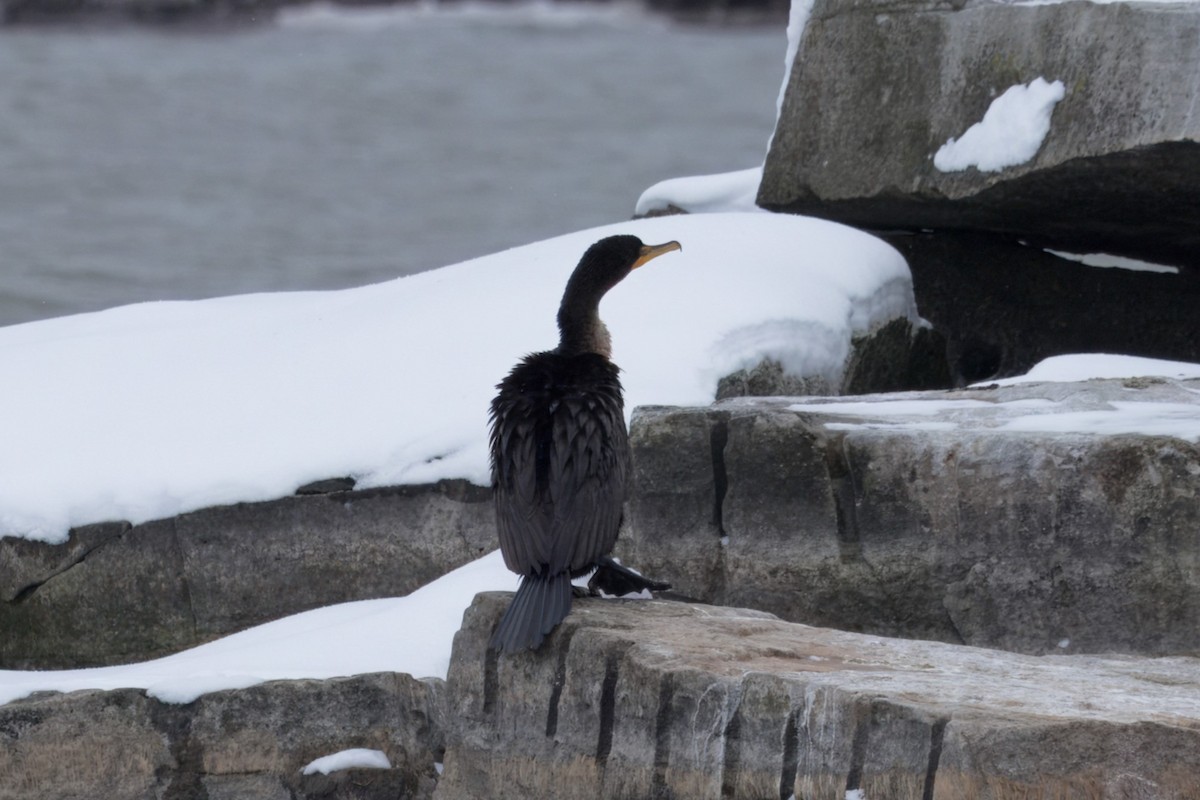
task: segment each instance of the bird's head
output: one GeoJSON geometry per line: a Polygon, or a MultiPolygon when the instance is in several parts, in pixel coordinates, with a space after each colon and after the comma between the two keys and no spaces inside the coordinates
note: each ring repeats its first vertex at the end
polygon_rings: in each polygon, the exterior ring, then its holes
{"type": "Polygon", "coordinates": [[[659,255],[675,250],[681,250],[680,243],[673,241],[660,245],[646,245],[635,235],[615,235],[597,241],[586,250],[568,283],[567,292],[570,293],[573,284],[582,288],[586,286],[601,296],[636,269],[659,255]]]}
{"type": "Polygon", "coordinates": [[[604,295],[634,270],[656,257],[672,251],[682,251],[681,245],[676,240],[658,245],[646,245],[638,237],[631,235],[615,235],[599,240],[587,249],[567,283],[558,314],[558,321],[561,335],[560,350],[592,350],[607,355],[607,334],[598,318],[598,305],[604,295]]]}

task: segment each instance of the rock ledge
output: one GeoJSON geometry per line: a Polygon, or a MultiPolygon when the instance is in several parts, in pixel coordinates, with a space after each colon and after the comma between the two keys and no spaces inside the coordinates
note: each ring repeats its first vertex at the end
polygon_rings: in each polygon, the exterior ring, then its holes
{"type": "Polygon", "coordinates": [[[927,642],[891,640],[783,622],[759,612],[667,602],[583,600],[540,652],[498,659],[486,652],[486,641],[510,596],[496,593],[477,596],[458,635],[448,685],[449,717],[446,770],[436,796],[460,798],[613,798],[646,797],[733,798],[795,797],[840,799],[852,788],[871,798],[951,800],[973,797],[1195,798],[1200,793],[1200,661],[1193,658],[1156,659],[1080,656],[1035,657],[927,642]]]}

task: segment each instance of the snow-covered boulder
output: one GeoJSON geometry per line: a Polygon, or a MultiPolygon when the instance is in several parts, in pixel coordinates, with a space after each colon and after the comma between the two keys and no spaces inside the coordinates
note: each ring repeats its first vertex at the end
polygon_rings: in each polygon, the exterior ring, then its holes
{"type": "Polygon", "coordinates": [[[1109,252],[1200,270],[1200,189],[1193,177],[1200,171],[1200,46],[1200,3],[1016,3],[987,0],[965,3],[816,0],[799,44],[757,199],[763,207],[821,216],[872,229],[965,228],[1000,232],[1078,253],[1109,252]]]}
{"type": "Polygon", "coordinates": [[[733,400],[702,408],[642,408],[631,429],[636,476],[627,529],[617,548],[626,562],[704,602],[761,609],[794,621],[893,636],[930,639],[1031,653],[1123,652],[1162,655],[1195,652],[1200,646],[1200,536],[1200,381],[1141,378],[997,386],[956,391],[831,398],[733,400]]]}
{"type": "Polygon", "coordinates": [[[635,274],[606,297],[601,311],[613,334],[615,359],[622,368],[627,414],[643,403],[703,404],[721,395],[807,390],[832,393],[928,386],[924,362],[944,364],[943,353],[925,348],[906,264],[893,247],[845,226],[788,215],[719,213],[633,221],[579,232],[387,283],[342,291],[251,295],[184,303],[148,303],[0,329],[0,372],[19,383],[0,420],[0,655],[0,666],[41,668],[107,664],[150,658],[296,612],[331,603],[403,594],[495,546],[486,446],[487,410],[496,383],[521,356],[557,342],[554,316],[566,279],[588,245],[608,234],[631,233],[653,242],[679,240],[685,250],[635,274]],[[356,491],[294,498],[296,488],[332,476],[351,476],[356,491]]]}

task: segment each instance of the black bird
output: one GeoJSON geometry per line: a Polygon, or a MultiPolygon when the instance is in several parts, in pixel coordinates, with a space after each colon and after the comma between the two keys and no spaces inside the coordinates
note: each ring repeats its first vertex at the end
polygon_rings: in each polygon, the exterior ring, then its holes
{"type": "Polygon", "coordinates": [[[610,334],[599,316],[598,305],[605,294],[637,267],[664,253],[682,249],[677,241],[650,247],[633,235],[605,237],[588,248],[569,279],[558,311],[559,347],[525,357],[497,387],[498,393],[491,405],[490,447],[493,489],[500,545],[507,567],[523,577],[517,592],[491,639],[491,647],[504,653],[536,648],[570,610],[573,593],[571,580],[599,567],[620,572],[624,578],[643,588],[666,588],[619,566],[608,557],[617,538],[631,467],[618,366],[611,362],[610,334]]]}

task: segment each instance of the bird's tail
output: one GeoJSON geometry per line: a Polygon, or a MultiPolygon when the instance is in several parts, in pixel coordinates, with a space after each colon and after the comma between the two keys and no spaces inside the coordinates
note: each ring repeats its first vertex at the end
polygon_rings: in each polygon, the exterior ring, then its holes
{"type": "Polygon", "coordinates": [[[490,641],[490,649],[509,653],[539,647],[547,634],[565,618],[570,611],[573,592],[569,574],[564,572],[548,576],[524,576],[514,598],[503,616],[490,641]]]}

